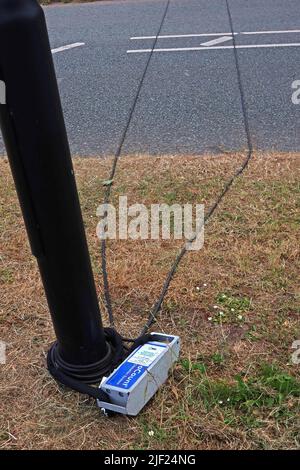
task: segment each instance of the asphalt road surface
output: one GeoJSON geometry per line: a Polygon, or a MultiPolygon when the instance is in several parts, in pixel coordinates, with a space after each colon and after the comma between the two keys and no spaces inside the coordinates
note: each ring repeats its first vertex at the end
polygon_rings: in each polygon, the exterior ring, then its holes
{"type": "MultiPolygon", "coordinates": [[[[127,136],[123,153],[178,154],[196,154],[245,149],[246,141],[230,24],[225,0],[171,0],[170,4],[127,136]]],[[[45,8],[50,37],[72,153],[76,155],[102,155],[114,153],[125,125],[166,5],[166,0],[115,0],[84,4],[53,5],[45,8]]],[[[293,82],[300,80],[300,0],[229,0],[252,139],[255,148],[266,150],[300,151],[300,104],[292,104],[293,82]]],[[[5,152],[0,140],[0,154],[5,152]]]]}

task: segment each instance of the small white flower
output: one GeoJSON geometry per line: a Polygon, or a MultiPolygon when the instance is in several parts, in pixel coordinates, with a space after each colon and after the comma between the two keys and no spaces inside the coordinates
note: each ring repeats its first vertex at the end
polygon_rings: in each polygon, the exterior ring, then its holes
{"type": "Polygon", "coordinates": [[[148,433],[149,436],[152,437],[154,436],[154,431],[152,430],[151,429],[148,433]]]}
{"type": "Polygon", "coordinates": [[[202,285],[205,287],[207,287],[207,284],[205,283],[202,285]]]}
{"type": "Polygon", "coordinates": [[[223,401],[221,400],[219,400],[219,404],[223,404],[223,401]]]}
{"type": "Polygon", "coordinates": [[[226,295],[224,294],[222,294],[222,298],[226,298],[226,295]]]}
{"type": "Polygon", "coordinates": [[[231,308],[231,312],[234,312],[236,310],[233,308],[231,308]]]}
{"type": "Polygon", "coordinates": [[[212,317],[208,317],[208,321],[212,321],[213,318],[212,317]]]}
{"type": "Polygon", "coordinates": [[[213,306],[214,309],[218,309],[219,307],[216,305],[213,306]]]}
{"type": "Polygon", "coordinates": [[[220,316],[224,316],[224,312],[222,311],[220,311],[219,314],[220,316]]]}
{"type": "Polygon", "coordinates": [[[230,400],[230,398],[227,398],[227,402],[231,401],[230,400]]]}
{"type": "Polygon", "coordinates": [[[198,292],[200,289],[200,287],[197,286],[196,289],[198,292]]]}
{"type": "Polygon", "coordinates": [[[243,316],[242,315],[238,315],[238,319],[241,320],[243,319],[243,316]]]}

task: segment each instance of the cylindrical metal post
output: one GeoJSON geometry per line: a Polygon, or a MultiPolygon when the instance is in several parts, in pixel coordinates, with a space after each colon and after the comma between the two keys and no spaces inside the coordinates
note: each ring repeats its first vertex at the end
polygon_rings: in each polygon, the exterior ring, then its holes
{"type": "Polygon", "coordinates": [[[32,250],[37,259],[58,342],[54,352],[56,361],[65,372],[84,381],[92,381],[103,373],[103,364],[109,361],[110,347],[105,340],[84,229],[57,84],[43,10],[36,0],[0,0],[0,80],[4,81],[6,88],[6,105],[0,105],[0,122],[32,250]]]}

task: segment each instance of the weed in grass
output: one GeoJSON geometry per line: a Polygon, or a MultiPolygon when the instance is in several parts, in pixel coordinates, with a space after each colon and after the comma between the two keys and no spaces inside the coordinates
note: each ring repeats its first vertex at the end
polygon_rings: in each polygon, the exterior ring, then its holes
{"type": "Polygon", "coordinates": [[[221,353],[215,352],[217,353],[215,353],[211,356],[212,362],[216,365],[223,365],[225,360],[224,355],[221,353]]]}
{"type": "Polygon", "coordinates": [[[240,296],[234,296],[228,293],[221,293],[217,295],[216,301],[217,305],[214,306],[214,314],[210,317],[213,322],[218,324],[229,323],[233,323],[240,324],[245,321],[245,314],[250,310],[251,306],[251,301],[249,298],[240,296]]]}
{"type": "Polygon", "coordinates": [[[170,438],[170,434],[165,428],[150,420],[150,422],[143,421],[142,426],[142,448],[150,448],[157,444],[161,444],[170,438]]]}
{"type": "Polygon", "coordinates": [[[177,193],[173,191],[174,192],[169,192],[165,194],[164,199],[165,203],[166,203],[170,205],[177,203],[178,200],[177,193]]]}
{"type": "Polygon", "coordinates": [[[8,284],[12,283],[14,280],[14,274],[12,270],[8,268],[0,268],[0,282],[8,284]]]}
{"type": "Polygon", "coordinates": [[[255,332],[257,332],[257,328],[256,325],[252,325],[249,330],[245,333],[245,338],[251,341],[252,342],[254,341],[258,341],[260,339],[259,335],[255,332]]]}
{"type": "Polygon", "coordinates": [[[182,359],[180,363],[184,370],[187,372],[195,371],[196,370],[202,373],[206,373],[206,367],[204,363],[198,362],[192,362],[188,359],[182,359]]]}

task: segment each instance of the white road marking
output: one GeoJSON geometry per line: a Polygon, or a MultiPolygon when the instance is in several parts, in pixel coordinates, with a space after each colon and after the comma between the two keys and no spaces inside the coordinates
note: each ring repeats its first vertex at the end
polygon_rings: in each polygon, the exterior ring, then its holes
{"type": "MultiPolygon", "coordinates": [[[[172,52],[195,51],[201,51],[234,49],[234,45],[230,46],[221,46],[199,47],[165,48],[157,48],[152,51],[154,52],[172,52]]],[[[264,48],[269,48],[292,47],[300,47],[300,43],[289,43],[285,44],[284,43],[280,44],[271,44],[249,45],[235,45],[236,49],[264,48]]],[[[137,50],[128,50],[127,53],[150,53],[153,49],[139,49],[137,50]]]]}
{"type": "Polygon", "coordinates": [[[265,34],[281,34],[296,33],[300,33],[300,30],[277,30],[272,31],[272,30],[270,31],[263,31],[245,32],[241,32],[240,34],[248,35],[265,34]]]}
{"type": "MultiPolygon", "coordinates": [[[[189,34],[169,35],[163,35],[157,36],[158,39],[180,38],[200,37],[220,36],[228,36],[226,35],[232,36],[232,35],[231,31],[227,33],[209,33],[189,34]]],[[[136,37],[132,37],[129,39],[134,40],[152,39],[156,39],[156,37],[156,36],[140,36],[136,37]]],[[[233,33],[236,34],[238,33],[233,33]]]]}
{"type": "Polygon", "coordinates": [[[68,50],[85,45],[85,43],[83,43],[77,42],[79,43],[75,43],[59,47],[51,50],[52,54],[53,54],[67,50],[68,50]]]}
{"type": "Polygon", "coordinates": [[[232,40],[232,37],[230,36],[224,36],[205,42],[201,43],[201,46],[211,46],[224,42],[231,40],[232,40]]]}
{"type": "MultiPolygon", "coordinates": [[[[158,39],[181,38],[197,37],[222,36],[231,36],[231,32],[224,33],[209,33],[189,34],[167,35],[161,35],[157,36],[158,39]]],[[[241,34],[245,35],[274,34],[283,34],[296,33],[300,33],[300,30],[297,29],[293,30],[273,30],[245,32],[235,32],[234,35],[241,34]]],[[[131,37],[130,40],[141,40],[156,39],[156,36],[139,36],[135,37],[131,37]]]]}

